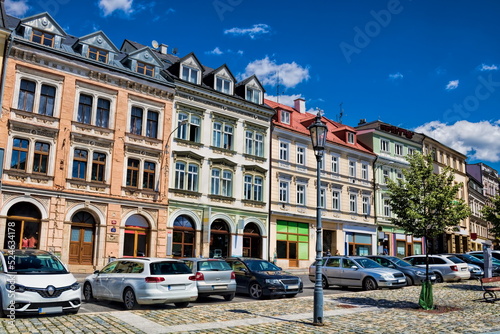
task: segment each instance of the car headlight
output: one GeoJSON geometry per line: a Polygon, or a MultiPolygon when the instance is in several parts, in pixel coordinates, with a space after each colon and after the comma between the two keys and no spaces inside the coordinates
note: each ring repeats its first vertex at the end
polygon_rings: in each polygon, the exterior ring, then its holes
{"type": "Polygon", "coordinates": [[[413,272],[418,276],[426,276],[426,272],[422,271],[420,271],[417,270],[413,272]]]}
{"type": "Polygon", "coordinates": [[[25,292],[25,286],[18,284],[11,283],[7,282],[6,285],[6,287],[7,291],[11,292],[15,291],[16,292],[21,292],[19,293],[25,292]]]}
{"type": "Polygon", "coordinates": [[[267,279],[264,281],[268,284],[274,285],[278,285],[281,284],[280,280],[276,279],[267,279]]]}
{"type": "Polygon", "coordinates": [[[392,274],[388,273],[384,273],[380,275],[385,279],[394,279],[394,276],[392,274]]]}
{"type": "Polygon", "coordinates": [[[77,282],[74,283],[70,286],[72,290],[76,291],[76,290],[80,289],[80,284],[77,282]]]}

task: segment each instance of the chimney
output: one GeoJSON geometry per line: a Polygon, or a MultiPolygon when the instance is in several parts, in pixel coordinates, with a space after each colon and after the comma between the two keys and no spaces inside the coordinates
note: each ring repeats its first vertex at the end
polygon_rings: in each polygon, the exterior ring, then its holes
{"type": "Polygon", "coordinates": [[[360,125],[365,124],[366,123],[366,119],[360,119],[359,123],[357,124],[360,125]]]}
{"type": "Polygon", "coordinates": [[[294,108],[301,113],[305,113],[306,112],[305,105],[305,100],[303,98],[299,98],[294,100],[294,108]]]}
{"type": "Polygon", "coordinates": [[[160,52],[161,54],[165,54],[165,55],[167,54],[168,46],[169,45],[164,44],[160,44],[160,52]]]}

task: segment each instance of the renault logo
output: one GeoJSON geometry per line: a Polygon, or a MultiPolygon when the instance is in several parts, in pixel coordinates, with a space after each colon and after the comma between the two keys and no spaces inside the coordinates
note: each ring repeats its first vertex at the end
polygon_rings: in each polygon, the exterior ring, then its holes
{"type": "Polygon", "coordinates": [[[49,296],[53,296],[53,293],[54,295],[56,289],[55,288],[54,286],[50,285],[46,287],[47,291],[47,292],[49,296]]]}

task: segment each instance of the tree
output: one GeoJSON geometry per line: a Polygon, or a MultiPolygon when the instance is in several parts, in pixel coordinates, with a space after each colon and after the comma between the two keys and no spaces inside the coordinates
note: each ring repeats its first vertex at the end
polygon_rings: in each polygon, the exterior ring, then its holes
{"type": "MultiPolygon", "coordinates": [[[[463,199],[457,198],[457,194],[463,185],[454,183],[454,176],[450,168],[446,167],[439,173],[434,173],[433,159],[431,155],[423,155],[419,152],[406,156],[410,167],[402,171],[405,178],[394,181],[388,178],[387,183],[390,206],[396,218],[391,218],[392,223],[418,238],[423,237],[425,241],[426,267],[427,279],[429,276],[428,253],[428,240],[457,227],[461,221],[470,215],[469,207],[463,199]]],[[[433,309],[432,286],[428,279],[422,286],[419,304],[423,309],[433,309]]]]}
{"type": "Polygon", "coordinates": [[[488,231],[493,234],[497,239],[500,238],[500,195],[493,198],[491,205],[484,206],[482,210],[483,218],[492,224],[492,227],[488,231]]]}

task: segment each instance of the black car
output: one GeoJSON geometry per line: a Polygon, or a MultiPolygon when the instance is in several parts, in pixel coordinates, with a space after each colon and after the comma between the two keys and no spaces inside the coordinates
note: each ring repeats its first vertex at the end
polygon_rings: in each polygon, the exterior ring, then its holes
{"type": "MultiPolygon", "coordinates": [[[[481,258],[475,256],[478,254],[468,254],[454,253],[451,255],[453,255],[457,257],[463,261],[467,263],[476,265],[479,266],[484,272],[484,260],[481,258]]],[[[492,276],[500,276],[500,266],[494,263],[492,265],[492,276]]]]}
{"type": "Polygon", "coordinates": [[[284,295],[287,297],[292,298],[303,291],[303,284],[300,278],[289,274],[285,272],[279,267],[268,261],[259,258],[237,257],[230,257],[225,259],[231,266],[236,275],[237,293],[243,293],[248,294],[255,299],[259,299],[264,297],[279,296],[284,295]]]}
{"type": "MultiPolygon", "coordinates": [[[[370,255],[366,257],[371,259],[383,266],[386,267],[399,270],[405,274],[407,282],[407,285],[421,284],[426,278],[426,273],[425,268],[418,267],[414,266],[407,262],[399,258],[393,256],[383,255],[370,255]]],[[[436,276],[434,272],[430,271],[429,278],[431,282],[435,282],[436,276]]]]}

